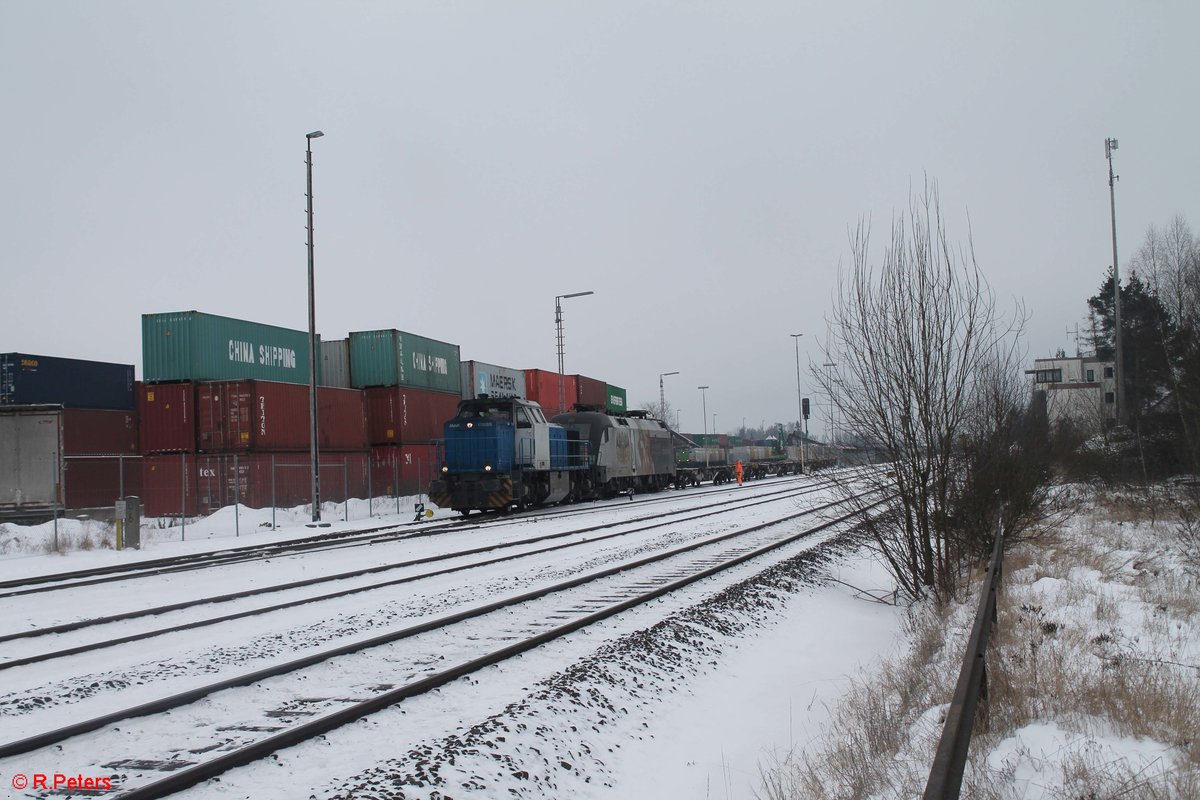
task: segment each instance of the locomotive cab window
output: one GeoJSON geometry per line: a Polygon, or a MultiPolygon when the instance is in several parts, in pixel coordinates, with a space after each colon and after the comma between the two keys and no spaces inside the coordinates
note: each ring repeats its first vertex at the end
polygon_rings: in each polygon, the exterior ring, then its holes
{"type": "Polygon", "coordinates": [[[516,416],[516,423],[518,428],[529,428],[533,426],[529,416],[526,412],[526,409],[518,406],[516,416]]]}

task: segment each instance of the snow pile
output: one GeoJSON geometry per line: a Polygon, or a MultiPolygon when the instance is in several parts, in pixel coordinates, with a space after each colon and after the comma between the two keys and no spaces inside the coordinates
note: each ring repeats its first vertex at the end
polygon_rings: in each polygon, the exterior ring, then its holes
{"type": "MultiPolygon", "coordinates": [[[[286,509],[258,509],[239,505],[225,507],[208,516],[183,520],[177,517],[142,517],[141,542],[143,550],[170,543],[229,540],[226,544],[257,535],[287,530],[294,534],[312,520],[310,508],[307,504],[286,509]]],[[[114,524],[109,520],[90,518],[86,516],[64,516],[57,519],[33,525],[0,522],[0,558],[48,554],[69,555],[84,551],[114,550],[115,538],[114,524]]],[[[363,527],[371,523],[384,524],[413,521],[415,504],[421,503],[434,514],[425,519],[456,518],[453,511],[440,509],[420,495],[398,498],[352,499],[347,503],[322,503],[322,520],[344,529],[363,527]]],[[[256,543],[259,539],[249,539],[246,543],[256,543]]],[[[86,565],[78,564],[71,568],[82,568],[86,565]]],[[[109,560],[121,561],[119,556],[109,560]]]]}

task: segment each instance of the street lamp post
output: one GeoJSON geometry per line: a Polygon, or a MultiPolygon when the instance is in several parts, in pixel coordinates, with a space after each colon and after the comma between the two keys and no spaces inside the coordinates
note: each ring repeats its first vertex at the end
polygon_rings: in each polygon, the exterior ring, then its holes
{"type": "Polygon", "coordinates": [[[1116,423],[1120,426],[1125,410],[1125,401],[1123,383],[1123,345],[1121,313],[1120,278],[1118,263],[1117,239],[1115,217],[1115,179],[1112,163],[1112,151],[1118,149],[1118,140],[1111,138],[1105,138],[1106,156],[1109,166],[1110,206],[1113,258],[1114,302],[1114,328],[1115,360],[1114,367],[1115,393],[1115,409],[1116,423]]]}
{"type": "Polygon", "coordinates": [[[677,371],[671,371],[673,372],[661,373],[659,375],[660,391],[660,412],[664,418],[664,419],[669,425],[669,420],[665,419],[667,415],[665,403],[664,377],[681,374],[677,371]]]}
{"type": "Polygon", "coordinates": [[[697,387],[702,393],[702,414],[705,438],[705,443],[706,469],[709,467],[709,454],[707,436],[707,421],[706,398],[706,391],[709,386],[706,385],[697,387]]]}
{"type": "Polygon", "coordinates": [[[595,294],[591,290],[555,296],[555,310],[556,334],[559,381],[558,396],[558,405],[560,413],[566,412],[566,406],[564,376],[564,338],[562,320],[561,300],[595,294]]]}
{"type": "Polygon", "coordinates": [[[306,134],[307,199],[308,263],[308,305],[310,440],[312,523],[319,524],[321,520],[321,506],[319,480],[317,404],[315,301],[314,276],[314,241],[312,167],[312,140],[324,136],[323,132],[319,130],[306,134]]]}
{"type": "MultiPolygon", "coordinates": [[[[795,341],[796,364],[797,394],[798,404],[798,427],[804,424],[803,405],[800,380],[800,367],[798,347],[799,340],[803,335],[803,333],[789,334],[795,341]]],[[[805,437],[802,433],[800,442],[802,473],[806,473],[806,465],[805,450],[806,444],[805,437]]]]}

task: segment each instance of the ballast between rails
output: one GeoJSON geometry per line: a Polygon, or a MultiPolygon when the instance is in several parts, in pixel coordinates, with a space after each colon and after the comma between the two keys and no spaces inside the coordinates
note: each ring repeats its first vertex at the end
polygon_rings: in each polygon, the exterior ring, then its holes
{"type": "MultiPolygon", "coordinates": [[[[279,750],[329,732],[345,724],[448,683],[481,668],[493,664],[677,590],[859,516],[863,511],[862,507],[802,531],[794,533],[663,584],[520,641],[378,695],[280,733],[229,752],[201,764],[174,772],[164,779],[119,794],[123,798],[157,798],[191,787],[240,765],[249,764],[279,750]]],[[[613,567],[425,623],[353,647],[362,649],[467,619],[647,565],[757,531],[812,513],[811,509],[613,567]]],[[[0,755],[7,756],[54,743],[48,734],[0,748],[0,755]]],[[[149,703],[132,710],[140,714],[154,713],[198,699],[201,689],[175,696],[180,702],[165,705],[170,698],[155,704],[159,708],[149,711],[149,703]]],[[[108,724],[75,726],[69,737],[108,724]]],[[[292,663],[293,670],[308,662],[324,659],[315,655],[292,663]]],[[[259,680],[263,675],[243,676],[235,686],[259,680]]],[[[326,651],[325,659],[338,653],[326,651]]],[[[69,732],[67,728],[51,734],[69,732]]]]}
{"type": "MultiPolygon", "coordinates": [[[[697,520],[727,512],[719,507],[736,503],[739,510],[774,501],[782,497],[797,497],[819,491],[823,486],[808,486],[801,490],[787,489],[758,496],[748,501],[743,498],[726,500],[708,507],[718,509],[697,514],[691,509],[595,525],[584,528],[527,538],[519,541],[488,545],[425,558],[415,559],[211,597],[10,634],[0,638],[0,642],[51,634],[58,634],[182,610],[202,605],[217,604],[250,597],[300,588],[495,551],[503,551],[541,542],[575,536],[609,528],[632,525],[651,519],[691,514],[681,521],[697,520]]],[[[172,633],[199,628],[275,611],[347,596],[563,549],[643,532],[671,523],[650,524],[575,542],[544,547],[366,585],[153,630],[139,632],[128,636],[52,651],[45,651],[29,657],[0,662],[0,670],[36,663],[172,633]]]]}

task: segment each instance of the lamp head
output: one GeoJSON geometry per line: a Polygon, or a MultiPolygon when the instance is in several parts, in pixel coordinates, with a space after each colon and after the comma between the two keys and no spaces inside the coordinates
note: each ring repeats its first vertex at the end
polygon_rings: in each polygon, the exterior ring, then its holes
{"type": "Polygon", "coordinates": [[[322,137],[324,135],[322,131],[318,130],[306,134],[306,138],[310,140],[313,139],[322,137]]]}

